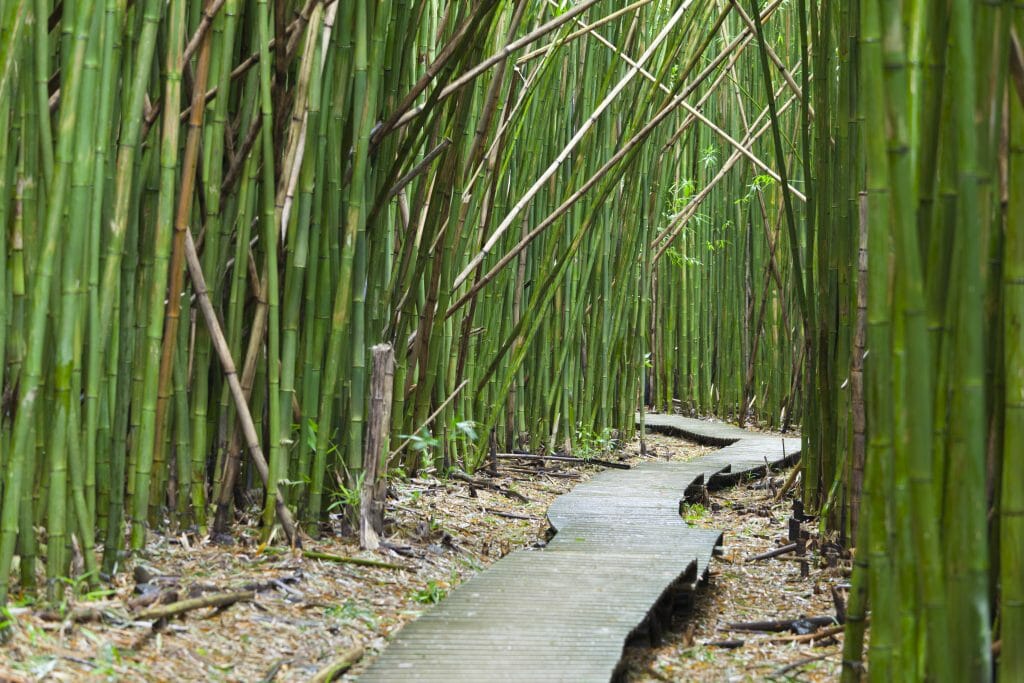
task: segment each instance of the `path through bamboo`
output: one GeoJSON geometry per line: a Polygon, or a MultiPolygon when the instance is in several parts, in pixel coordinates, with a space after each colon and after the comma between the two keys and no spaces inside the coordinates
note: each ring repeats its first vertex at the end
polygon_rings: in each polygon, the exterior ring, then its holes
{"type": "Polygon", "coordinates": [[[680,516],[681,503],[705,485],[718,487],[793,461],[799,452],[799,441],[745,431],[728,425],[672,416],[648,415],[647,429],[666,432],[723,449],[686,463],[648,462],[627,471],[606,470],[555,501],[547,515],[557,533],[544,549],[516,551],[458,588],[451,596],[404,629],[363,676],[361,681],[609,681],[618,672],[624,646],[631,637],[645,633],[657,608],[678,589],[692,589],[705,577],[714,548],[722,542],[722,532],[689,527],[680,516]]]}

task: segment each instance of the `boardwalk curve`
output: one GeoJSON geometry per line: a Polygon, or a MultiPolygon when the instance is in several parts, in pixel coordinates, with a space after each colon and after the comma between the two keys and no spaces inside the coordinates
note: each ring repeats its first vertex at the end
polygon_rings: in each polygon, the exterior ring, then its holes
{"type": "Polygon", "coordinates": [[[606,470],[557,499],[548,510],[548,518],[556,534],[544,549],[515,551],[457,588],[447,599],[402,629],[373,665],[360,677],[360,681],[526,681],[610,681],[619,673],[624,645],[633,637],[643,637],[670,608],[673,597],[692,589],[705,577],[714,548],[721,544],[722,532],[689,527],[679,514],[683,502],[703,486],[725,486],[740,477],[787,464],[799,454],[799,440],[754,433],[724,424],[666,415],[647,415],[647,428],[723,448],[709,455],[686,463],[647,462],[628,470],[606,470]]]}

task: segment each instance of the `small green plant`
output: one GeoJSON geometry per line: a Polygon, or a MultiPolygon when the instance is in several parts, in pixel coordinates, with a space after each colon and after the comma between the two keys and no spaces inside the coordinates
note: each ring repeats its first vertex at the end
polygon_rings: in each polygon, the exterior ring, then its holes
{"type": "Polygon", "coordinates": [[[117,594],[117,591],[112,589],[97,589],[84,594],[82,598],[85,601],[96,601],[104,599],[117,594]]]}
{"type": "Polygon", "coordinates": [[[478,434],[476,430],[476,422],[469,420],[457,420],[452,422],[454,428],[452,431],[454,439],[472,442],[478,441],[478,434]]]}
{"type": "Polygon", "coordinates": [[[441,441],[432,435],[428,428],[424,427],[421,431],[411,435],[403,434],[399,434],[400,438],[408,440],[410,449],[419,455],[421,469],[426,469],[432,466],[433,462],[433,451],[441,445],[441,441]]]}
{"type": "MultiPolygon", "coordinates": [[[[318,423],[312,418],[308,418],[304,425],[303,434],[307,448],[311,451],[315,452],[317,439],[318,423]]],[[[297,429],[299,425],[293,425],[293,429],[297,429]]]]}
{"type": "MultiPolygon", "coordinates": [[[[447,432],[447,441],[450,447],[449,452],[454,458],[460,453],[465,457],[474,450],[472,445],[479,441],[479,436],[477,430],[477,423],[471,420],[456,420],[452,421],[447,432]]],[[[452,466],[456,463],[448,463],[452,466]]]]}
{"type": "Polygon", "coordinates": [[[700,160],[705,169],[709,169],[718,163],[718,149],[713,145],[709,145],[702,150],[700,160]]]}
{"type": "Polygon", "coordinates": [[[412,593],[412,596],[415,601],[422,604],[437,604],[447,596],[447,590],[434,580],[430,580],[425,587],[412,593]]]}
{"type": "Polygon", "coordinates": [[[325,611],[325,616],[347,623],[358,621],[373,629],[377,629],[378,621],[377,616],[370,608],[363,606],[352,600],[346,600],[343,604],[330,606],[325,611]]]}
{"type": "Polygon", "coordinates": [[[460,558],[459,562],[466,568],[474,572],[482,571],[484,568],[482,564],[478,560],[471,556],[460,558]]]}
{"type": "Polygon", "coordinates": [[[364,473],[360,473],[352,487],[348,487],[345,483],[346,479],[345,477],[338,476],[338,490],[331,495],[335,499],[328,507],[328,511],[332,511],[340,508],[345,508],[354,510],[358,510],[360,506],[362,487],[365,475],[364,473]]]}
{"type": "Polygon", "coordinates": [[[605,428],[598,432],[580,426],[576,432],[576,448],[575,453],[579,458],[589,459],[601,456],[611,451],[615,445],[614,433],[610,428],[605,428]]]}
{"type": "MultiPolygon", "coordinates": [[[[313,418],[309,418],[303,423],[291,423],[291,434],[293,438],[281,440],[283,444],[293,451],[300,443],[311,453],[317,453],[318,429],[318,424],[313,418]]],[[[280,487],[304,486],[308,487],[311,483],[310,477],[304,477],[300,479],[281,479],[277,482],[280,487]]],[[[335,441],[328,439],[327,455],[335,454],[339,449],[335,441]]]]}
{"type": "Polygon", "coordinates": [[[755,176],[748,188],[747,194],[733,201],[738,205],[747,205],[757,195],[761,193],[766,189],[774,185],[775,180],[772,176],[765,174],[761,174],[755,176]]]}
{"type": "Polygon", "coordinates": [[[674,247],[670,247],[666,250],[665,254],[669,259],[672,264],[680,268],[685,268],[688,266],[699,266],[703,264],[699,259],[689,256],[674,247]]]}
{"type": "Polygon", "coordinates": [[[673,185],[670,189],[670,196],[665,216],[670,222],[676,218],[691,201],[696,190],[696,183],[691,179],[683,179],[673,185]]]}
{"type": "MultiPolygon", "coordinates": [[[[419,465],[420,469],[427,469],[433,466],[435,462],[435,451],[443,446],[443,441],[431,433],[425,426],[421,431],[414,434],[400,434],[400,438],[408,440],[408,446],[414,453],[418,453],[420,461],[419,465]]],[[[479,436],[476,430],[477,423],[471,420],[463,420],[453,419],[446,433],[446,440],[448,444],[473,443],[479,440],[479,436]]]]}
{"type": "Polygon", "coordinates": [[[116,668],[122,666],[123,662],[119,649],[113,644],[105,641],[99,648],[97,667],[93,670],[93,676],[102,677],[108,680],[118,680],[119,674],[116,668]]]}
{"type": "Polygon", "coordinates": [[[692,504],[686,504],[683,508],[683,516],[686,522],[693,523],[702,520],[707,514],[707,509],[701,503],[696,503],[692,504]]]}

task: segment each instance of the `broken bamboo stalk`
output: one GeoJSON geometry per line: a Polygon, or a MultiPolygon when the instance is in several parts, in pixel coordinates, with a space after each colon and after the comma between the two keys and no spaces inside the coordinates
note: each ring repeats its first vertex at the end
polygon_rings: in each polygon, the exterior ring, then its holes
{"type": "Polygon", "coordinates": [[[802,469],[802,459],[791,471],[782,487],[774,497],[774,502],[780,502],[793,486],[798,475],[802,469]]]}
{"type": "Polygon", "coordinates": [[[371,351],[372,359],[370,389],[369,423],[366,438],[363,463],[364,477],[360,499],[360,546],[371,551],[379,548],[384,526],[384,509],[387,482],[386,471],[387,442],[390,431],[394,370],[394,348],[389,344],[381,344],[373,347],[371,351]]]}

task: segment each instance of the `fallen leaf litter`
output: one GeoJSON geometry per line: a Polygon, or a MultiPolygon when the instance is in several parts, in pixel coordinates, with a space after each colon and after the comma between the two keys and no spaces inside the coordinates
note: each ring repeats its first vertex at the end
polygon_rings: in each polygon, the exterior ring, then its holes
{"type": "MultiPolygon", "coordinates": [[[[193,534],[154,537],[133,572],[121,572],[108,592],[71,601],[61,612],[28,605],[12,608],[10,639],[0,650],[0,681],[306,681],[344,654],[364,647],[366,654],[341,679],[352,680],[384,646],[389,635],[446,595],[454,586],[515,549],[542,543],[548,528],[544,513],[554,498],[602,470],[595,466],[503,462],[497,482],[506,492],[426,476],[393,482],[388,512],[387,547],[376,553],[361,552],[352,538],[323,537],[315,542],[315,551],[333,556],[369,559],[403,567],[399,569],[357,565],[303,556],[302,552],[260,546],[254,527],[238,526],[235,545],[215,545],[193,534]],[[157,622],[141,619],[139,605],[158,596],[161,602],[226,594],[234,590],[247,596],[221,607],[206,607],[157,622]]],[[[725,554],[712,563],[710,580],[660,648],[627,648],[626,680],[761,680],[778,669],[814,657],[826,656],[784,673],[791,680],[827,680],[837,672],[838,649],[802,642],[773,643],[770,635],[719,632],[722,623],[830,612],[830,585],[844,581],[840,571],[812,569],[810,578],[801,580],[797,563],[776,559],[743,565],[743,558],[771,549],[785,530],[786,503],[766,504],[767,491],[742,485],[711,494],[712,513],[686,515],[691,524],[726,529],[725,554]],[[702,644],[739,637],[745,646],[728,650],[702,644]]],[[[687,461],[711,450],[675,438],[648,435],[648,458],[687,461]]],[[[618,456],[629,464],[643,461],[635,442],[618,456]]]]}

